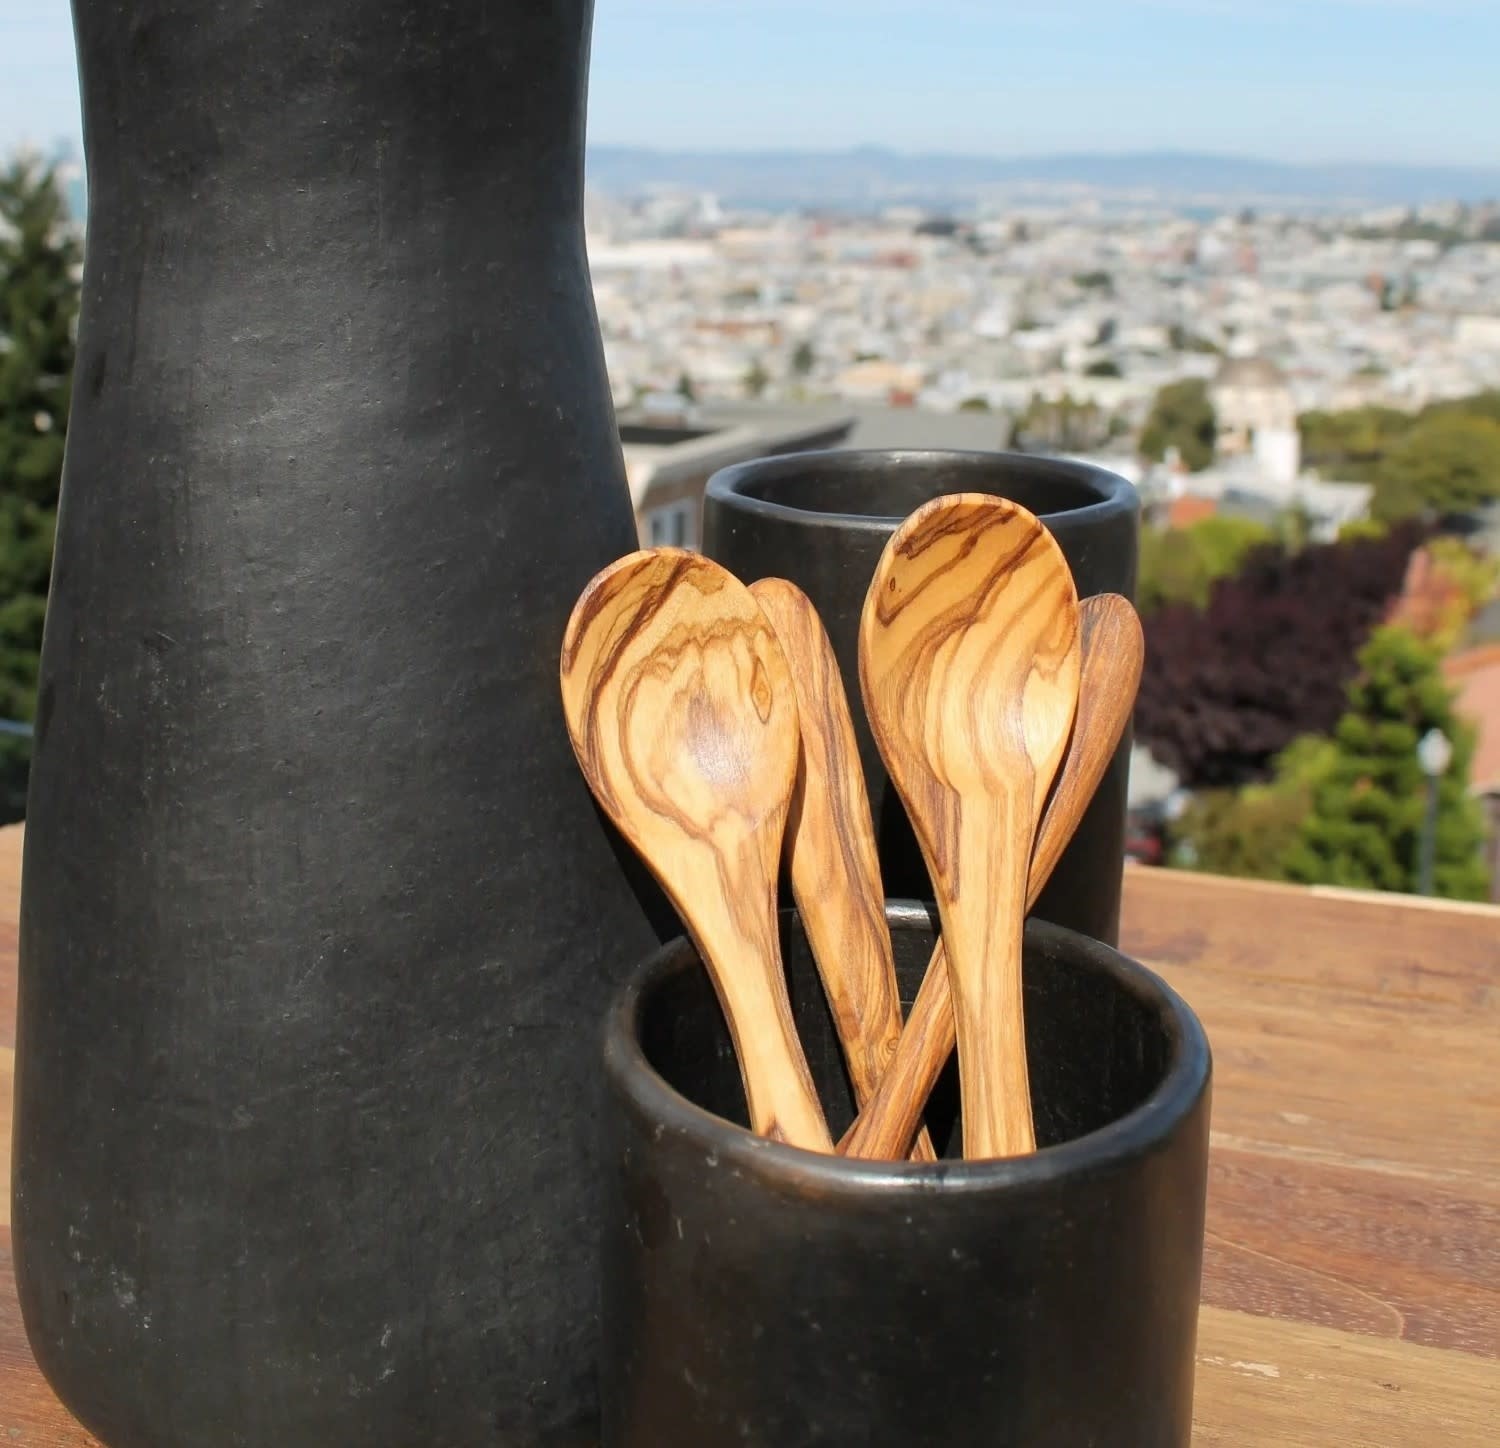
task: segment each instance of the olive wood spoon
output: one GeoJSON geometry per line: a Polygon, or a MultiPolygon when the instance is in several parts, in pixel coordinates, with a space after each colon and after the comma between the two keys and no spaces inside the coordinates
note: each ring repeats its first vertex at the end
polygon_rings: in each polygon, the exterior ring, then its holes
{"type": "Polygon", "coordinates": [[[965,1157],[1008,1157],[1034,1151],[1021,999],[1021,950],[1030,856],[1045,799],[1066,748],[1078,699],[1080,663],[1078,599],[1068,566],[1055,540],[1035,516],[1007,499],[961,493],[927,503],[898,528],[881,555],[860,622],[860,670],[867,715],[891,779],[905,804],[933,881],[946,949],[958,1047],[965,1157]]]}
{"type": "MultiPolygon", "coordinates": [[[[858,1106],[867,1104],[890,1065],[902,1031],[903,1019],[872,818],[847,699],[830,641],[811,601],[793,582],[771,577],[751,584],[749,589],[777,635],[791,672],[801,726],[802,755],[788,820],[785,849],[793,893],[824,986],[858,1106]]],[[[930,1138],[922,1129],[910,1154],[917,1160],[936,1161],[930,1138]]]]}
{"type": "Polygon", "coordinates": [[[788,668],[773,631],[745,586],[717,564],[681,549],[657,549],[630,555],[599,573],[581,594],[565,631],[560,672],[565,715],[579,765],[602,808],[660,881],[704,960],[723,1008],[738,1056],[754,1131],[793,1145],[831,1152],[829,1133],[794,1026],[780,956],[777,913],[778,861],[800,750],[798,715],[788,668]]]}
{"type": "MultiPolygon", "coordinates": [[[[1027,898],[1029,912],[1045,887],[1109,767],[1131,716],[1143,668],[1144,646],[1140,621],[1129,600],[1114,594],[1091,597],[1081,604],[1082,665],[1078,707],[1067,754],[1043,815],[1030,868],[1027,898]]],[[[841,1154],[887,1160],[902,1158],[919,1125],[927,1100],[955,1045],[955,1028],[945,953],[939,940],[892,1064],[878,1089],[839,1144],[841,1154]]]]}

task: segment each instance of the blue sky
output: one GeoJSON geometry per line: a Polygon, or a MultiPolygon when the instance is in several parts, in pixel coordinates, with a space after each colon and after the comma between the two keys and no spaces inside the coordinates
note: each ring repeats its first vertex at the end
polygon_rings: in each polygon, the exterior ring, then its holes
{"type": "MultiPolygon", "coordinates": [[[[595,141],[678,147],[835,147],[862,143],[992,154],[1171,148],[1235,152],[1284,159],[1500,164],[1500,0],[1019,0],[597,0],[591,128],[595,141]]],[[[77,103],[68,0],[0,0],[0,148],[78,134],[77,103]]]]}

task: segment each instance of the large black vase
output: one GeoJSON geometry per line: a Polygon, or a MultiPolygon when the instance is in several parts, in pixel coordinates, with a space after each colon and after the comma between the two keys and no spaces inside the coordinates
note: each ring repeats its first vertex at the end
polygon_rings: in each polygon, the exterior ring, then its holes
{"type": "Polygon", "coordinates": [[[397,1448],[573,1442],[595,1416],[597,1023],[612,985],[656,938],[571,759],[555,677],[565,615],[592,572],[635,545],[582,244],[581,179],[590,0],[258,0],[76,0],[91,205],[77,371],[40,696],[25,852],[15,1152],[14,1245],[25,1324],[42,1369],[67,1405],[112,1448],[397,1448]]]}
{"type": "MultiPolygon", "coordinates": [[[[901,520],[934,497],[964,491],[1004,495],[1041,516],[1058,541],[1082,597],[1111,592],[1134,598],[1138,547],[1139,503],[1134,489],[1124,478],[1080,462],[1011,454],[893,450],[805,452],[749,462],[722,470],[709,480],[704,505],[705,551],[748,583],[767,576],[785,576],[805,590],[824,620],[849,694],[859,749],[877,825],[884,888],[890,897],[931,898],[930,879],[899,797],[888,779],[862,710],[857,669],[858,621],[880,553],[901,520]]],[[[1118,939],[1130,745],[1129,731],[1036,909],[1037,916],[1114,945],[1118,939]]]]}

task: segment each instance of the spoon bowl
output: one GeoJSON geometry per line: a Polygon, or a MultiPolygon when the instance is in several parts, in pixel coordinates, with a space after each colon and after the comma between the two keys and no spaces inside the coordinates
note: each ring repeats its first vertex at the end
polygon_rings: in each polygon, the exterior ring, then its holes
{"type": "Polygon", "coordinates": [[[966,1157],[1012,1156],[1034,1150],[1021,1005],[1020,950],[1030,856],[1043,805],[1065,751],[1078,701],[1080,663],[1078,598],[1065,557],[1038,518],[1016,504],[979,494],[957,494],[919,508],[893,535],[875,572],[861,621],[859,673],[875,740],[909,815],[933,880],[946,947],[958,1045],[966,1157]]]}
{"type": "Polygon", "coordinates": [[[659,880],[708,966],[738,1052],[753,1129],[764,1135],[813,1150],[831,1151],[831,1140],[793,1024],[781,962],[776,915],[777,868],[800,752],[799,721],[790,674],[774,633],[747,589],[719,565],[685,550],[659,549],[628,555],[596,576],[578,600],[565,632],[560,671],[562,698],[571,740],[582,771],[600,805],[659,880]]]}
{"type": "MultiPolygon", "coordinates": [[[[1084,599],[1080,609],[1082,658],[1078,708],[1063,765],[1046,804],[1029,870],[1026,909],[1034,907],[1098,789],[1130,720],[1143,669],[1144,642],[1139,618],[1129,600],[1114,593],[1084,599]]],[[[955,1045],[955,1027],[945,951],[939,939],[891,1064],[875,1093],[839,1144],[840,1153],[858,1157],[893,1160],[903,1155],[918,1128],[926,1102],[955,1045]]]]}

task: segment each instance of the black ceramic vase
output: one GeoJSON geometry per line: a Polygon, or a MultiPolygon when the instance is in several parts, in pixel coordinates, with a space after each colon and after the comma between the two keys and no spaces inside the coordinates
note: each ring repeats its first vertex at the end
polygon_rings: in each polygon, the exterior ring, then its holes
{"type": "Polygon", "coordinates": [[[112,1448],[397,1448],[574,1442],[596,1414],[595,1031],[611,986],[655,939],[578,774],[561,719],[555,671],[566,614],[592,572],[635,545],[583,249],[580,196],[590,0],[320,0],[76,0],[91,205],[79,346],[25,841],[14,1190],[15,1253],[26,1328],[42,1369],[66,1404],[112,1448]]]}
{"type": "MultiPolygon", "coordinates": [[[[1042,921],[1028,926],[1024,978],[1028,1054],[1040,1151],[1011,1161],[884,1164],[803,1152],[750,1134],[731,1041],[706,973],[689,945],[668,945],[627,988],[606,1027],[606,1152],[603,1397],[605,1448],[696,1448],[741,1442],[778,1448],[1081,1448],[1186,1448],[1190,1438],[1208,1153],[1210,1054],[1197,1018],[1162,981],[1108,947],[1042,921]]],[[[798,1029],[836,1137],[848,1122],[851,1102],[835,1034],[803,936],[788,917],[784,936],[798,1029]]],[[[935,938],[926,908],[892,903],[888,910],[904,999],[911,1000],[935,938]]],[[[943,1080],[926,1117],[940,1152],[954,1149],[955,1081],[943,1080]]]]}
{"type": "MultiPolygon", "coordinates": [[[[858,620],[878,559],[890,535],[905,517],[936,496],[967,491],[1002,495],[1039,514],[1057,538],[1082,598],[1110,591],[1134,599],[1138,545],[1139,504],[1134,488],[1120,477],[1083,463],[1008,454],[914,451],[797,453],[743,464],[717,472],[708,484],[704,508],[705,551],[747,583],[769,576],[788,577],[807,593],[825,622],[848,692],[879,839],[884,887],[892,897],[931,898],[930,880],[899,798],[888,779],[862,711],[857,668],[858,620]]],[[[1111,944],[1117,943],[1131,739],[1128,732],[1089,809],[1036,908],[1037,915],[1111,944]]]]}

